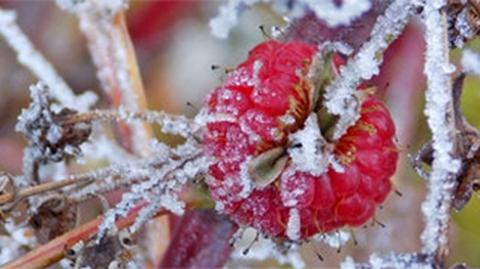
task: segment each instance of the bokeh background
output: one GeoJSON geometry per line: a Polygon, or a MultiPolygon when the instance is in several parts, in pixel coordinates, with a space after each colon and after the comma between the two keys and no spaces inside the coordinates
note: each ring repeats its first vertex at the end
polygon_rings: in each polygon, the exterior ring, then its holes
{"type": "MultiPolygon", "coordinates": [[[[218,65],[226,68],[233,67],[245,58],[250,48],[268,38],[259,30],[259,26],[282,26],[286,23],[267,7],[261,5],[244,13],[228,39],[224,40],[216,39],[209,34],[208,20],[217,13],[220,1],[162,1],[132,1],[128,13],[128,24],[139,62],[148,101],[148,108],[193,116],[202,105],[202,99],[216,85],[220,84],[225,75],[222,70],[211,70],[211,65],[218,65]]],[[[420,209],[425,194],[425,182],[414,173],[407,156],[417,151],[420,146],[428,140],[430,135],[423,113],[425,80],[422,73],[424,52],[423,33],[419,23],[413,20],[404,33],[387,51],[381,74],[370,82],[378,87],[377,94],[383,98],[390,108],[397,126],[397,135],[401,156],[398,170],[394,178],[395,186],[403,195],[391,194],[375,218],[384,224],[384,228],[377,224],[355,229],[358,246],[348,243],[340,252],[321,244],[302,246],[302,254],[309,267],[335,267],[348,254],[360,261],[365,261],[370,253],[386,253],[390,251],[413,252],[420,249],[420,234],[424,225],[420,209]],[[325,261],[319,261],[313,250],[321,253],[325,261]]],[[[76,91],[93,90],[101,97],[97,107],[108,107],[108,99],[101,90],[88,51],[85,39],[78,29],[78,21],[73,15],[61,10],[51,1],[32,1],[0,0],[0,7],[17,10],[19,24],[40,51],[47,57],[57,70],[76,91]]],[[[13,51],[0,38],[0,170],[19,175],[21,168],[22,150],[26,142],[14,130],[17,116],[29,103],[29,85],[37,81],[27,69],[17,63],[13,51]]],[[[474,194],[473,198],[461,212],[452,212],[451,249],[449,264],[465,262],[472,267],[480,267],[480,203],[478,194],[474,194]]],[[[470,123],[480,128],[480,79],[469,75],[466,80],[462,101],[462,108],[470,123]]],[[[229,267],[234,268],[240,265],[254,267],[277,266],[274,261],[254,262],[236,260],[229,263],[229,267]]],[[[453,50],[451,59],[458,65],[461,51],[453,50]]],[[[467,45],[480,52],[480,41],[474,40],[467,45]]],[[[160,139],[171,142],[171,137],[159,135],[160,139]]]]}

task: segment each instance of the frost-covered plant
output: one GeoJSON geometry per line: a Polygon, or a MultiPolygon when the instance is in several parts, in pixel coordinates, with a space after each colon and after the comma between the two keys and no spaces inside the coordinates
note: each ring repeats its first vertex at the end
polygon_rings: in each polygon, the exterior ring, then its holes
{"type": "Polygon", "coordinates": [[[0,263],[6,268],[37,268],[47,266],[65,257],[61,264],[72,263],[75,267],[116,268],[123,266],[142,266],[148,258],[142,254],[140,240],[149,236],[144,225],[157,216],[171,213],[184,216],[159,267],[223,267],[231,253],[231,263],[272,258],[299,268],[305,266],[298,251],[300,245],[313,239],[338,249],[352,237],[340,227],[364,225],[389,192],[398,154],[393,139],[395,129],[386,107],[374,97],[368,81],[380,73],[384,53],[415,16],[425,25],[426,54],[424,71],[427,81],[425,114],[433,137],[413,159],[413,167],[427,180],[428,192],[422,205],[425,227],[421,237],[422,248],[413,253],[372,254],[366,263],[357,263],[350,257],[340,265],[344,268],[443,268],[448,254],[448,234],[451,209],[460,210],[480,186],[476,171],[480,166],[479,131],[467,123],[458,107],[465,74],[480,75],[480,56],[470,50],[464,50],[460,75],[449,59],[449,49],[462,46],[477,35],[479,6],[476,1],[366,0],[323,1],[303,0],[231,0],[220,7],[219,15],[210,21],[212,35],[225,38],[240,20],[243,11],[257,4],[269,5],[273,11],[285,17],[288,26],[275,30],[275,38],[256,46],[245,61],[227,75],[226,81],[206,98],[205,106],[193,119],[148,109],[135,55],[125,24],[126,0],[57,0],[57,5],[75,15],[86,38],[102,88],[108,97],[120,96],[120,102],[110,109],[92,109],[97,97],[89,91],[77,96],[16,24],[14,11],[0,9],[0,34],[18,56],[18,61],[36,76],[39,82],[31,86],[31,104],[19,116],[16,128],[28,141],[24,154],[22,175],[0,174],[0,217],[4,231],[0,237],[0,263]],[[57,179],[45,178],[40,171],[55,161],[65,172],[72,160],[86,160],[100,155],[108,160],[107,166],[57,179]],[[80,203],[94,200],[100,203],[103,211],[98,217],[83,225],[78,224],[80,203]],[[179,136],[179,145],[169,145],[153,137],[151,124],[159,125],[162,132],[179,136]],[[109,137],[109,131],[121,125],[130,130],[120,138],[130,142],[122,144],[109,137]]]}

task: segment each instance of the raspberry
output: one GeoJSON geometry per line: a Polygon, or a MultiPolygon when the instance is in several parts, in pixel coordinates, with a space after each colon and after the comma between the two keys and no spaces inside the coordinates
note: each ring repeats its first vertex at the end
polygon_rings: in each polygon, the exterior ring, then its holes
{"type": "MultiPolygon", "coordinates": [[[[384,201],[391,189],[390,178],[394,172],[398,155],[393,139],[395,128],[387,108],[373,96],[369,96],[362,104],[359,119],[338,141],[332,141],[334,158],[343,166],[343,172],[336,171],[331,163],[321,175],[300,170],[288,159],[276,174],[271,175],[272,179],[262,186],[254,184],[249,166],[250,161],[265,155],[265,160],[277,161],[281,158],[288,158],[288,135],[302,128],[313,107],[312,100],[314,88],[307,76],[316,50],[313,46],[300,42],[281,43],[277,41],[266,41],[250,51],[248,59],[230,73],[224,84],[214,90],[207,98],[205,108],[209,114],[218,116],[208,123],[204,137],[205,153],[214,158],[214,163],[210,166],[207,184],[218,208],[239,224],[253,227],[267,235],[279,238],[292,237],[289,225],[292,215],[296,216],[300,223],[296,238],[289,239],[300,240],[321,232],[326,232],[346,226],[360,226],[372,217],[377,206],[384,201]]],[[[336,68],[343,63],[338,57],[334,62],[336,68]]]]}

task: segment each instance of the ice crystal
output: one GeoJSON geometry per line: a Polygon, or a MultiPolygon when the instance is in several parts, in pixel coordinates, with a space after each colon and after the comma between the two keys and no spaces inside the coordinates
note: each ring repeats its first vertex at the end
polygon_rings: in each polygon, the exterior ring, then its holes
{"type": "Polygon", "coordinates": [[[240,241],[235,245],[235,249],[231,256],[231,258],[237,261],[241,261],[246,260],[246,261],[257,260],[262,261],[268,259],[274,259],[281,265],[289,264],[296,269],[301,269],[305,267],[305,263],[299,253],[299,248],[297,245],[285,246],[279,245],[269,238],[259,237],[253,245],[250,245],[254,237],[256,237],[257,231],[252,228],[246,228],[242,232],[240,241]],[[245,248],[249,248],[249,252],[245,252],[245,248]],[[288,251],[285,251],[284,247],[288,247],[288,251]]]}
{"type": "Polygon", "coordinates": [[[473,37],[475,33],[475,31],[471,25],[468,18],[468,14],[469,10],[466,6],[454,19],[455,19],[455,23],[454,27],[458,32],[458,36],[454,37],[455,38],[453,41],[456,47],[461,48],[464,46],[464,40],[467,40],[473,37]]]}
{"type": "Polygon", "coordinates": [[[24,175],[29,182],[36,174],[40,163],[44,164],[48,162],[58,162],[69,156],[74,156],[81,150],[77,147],[87,139],[91,131],[91,125],[84,123],[63,124],[61,118],[75,112],[66,108],[56,112],[52,110],[49,89],[44,83],[40,82],[30,87],[32,102],[28,109],[24,109],[18,119],[16,131],[23,133],[28,141],[28,147],[25,149],[23,163],[23,171],[24,175]]]}
{"type": "Polygon", "coordinates": [[[346,244],[350,239],[351,238],[350,233],[346,232],[342,230],[339,230],[339,231],[315,235],[314,238],[316,240],[324,243],[330,246],[330,247],[338,249],[346,244]]]}
{"type": "Polygon", "coordinates": [[[300,221],[300,216],[297,208],[291,208],[289,212],[289,217],[286,231],[287,237],[293,241],[297,241],[300,237],[300,229],[301,225],[300,221]]]}
{"type": "Polygon", "coordinates": [[[12,49],[16,52],[17,56],[18,62],[26,67],[39,79],[45,82],[49,87],[50,94],[62,105],[66,107],[73,108],[80,111],[85,111],[96,102],[97,96],[91,92],[87,92],[77,97],[72,90],[57,72],[54,68],[40,52],[35,49],[32,43],[15,22],[16,18],[16,14],[14,11],[6,10],[0,8],[0,34],[12,49]]]}
{"type": "Polygon", "coordinates": [[[359,118],[359,98],[355,96],[356,89],[363,80],[367,80],[379,73],[379,67],[381,63],[379,56],[388,46],[403,30],[411,14],[412,4],[410,0],[396,0],[388,7],[383,15],[378,18],[372,30],[369,41],[363,44],[359,51],[353,58],[348,61],[346,65],[340,68],[340,76],[334,80],[332,84],[328,86],[325,95],[325,104],[329,112],[340,117],[335,128],[334,137],[336,140],[359,118]]]}
{"type": "Polygon", "coordinates": [[[461,63],[465,72],[473,74],[480,76],[480,55],[472,50],[470,49],[465,49],[463,52],[462,58],[461,59],[461,63]]]}
{"type": "Polygon", "coordinates": [[[427,50],[424,71],[427,77],[426,105],[425,112],[429,126],[432,132],[433,148],[434,149],[432,167],[429,180],[427,197],[422,205],[422,211],[424,215],[425,227],[421,237],[423,244],[423,252],[433,254],[442,245],[447,242],[446,231],[449,219],[449,213],[453,190],[455,186],[454,176],[461,166],[461,161],[453,156],[455,141],[454,124],[452,120],[453,106],[451,91],[451,71],[448,55],[448,45],[445,41],[447,36],[445,15],[441,9],[447,1],[438,0],[426,1],[424,9],[425,17],[427,50]]]}
{"type": "Polygon", "coordinates": [[[340,269],[383,269],[392,268],[425,269],[431,269],[436,268],[431,265],[430,260],[426,256],[418,254],[400,253],[393,253],[383,256],[374,253],[370,255],[368,263],[355,263],[352,257],[348,256],[345,261],[340,264],[340,269]]]}
{"type": "MultiPolygon", "coordinates": [[[[142,111],[146,106],[143,90],[137,90],[142,87],[141,82],[134,79],[135,77],[139,77],[136,63],[132,62],[130,43],[125,40],[124,28],[115,23],[115,16],[120,12],[125,10],[128,6],[126,0],[115,0],[111,1],[103,0],[99,1],[89,0],[80,1],[70,0],[58,0],[57,4],[66,10],[73,13],[78,16],[80,23],[80,28],[87,38],[94,63],[97,68],[97,75],[102,85],[102,88],[110,95],[115,95],[117,90],[121,91],[122,103],[126,109],[133,111],[142,111]]],[[[144,142],[149,140],[150,135],[148,127],[144,123],[134,122],[129,125],[132,132],[132,145],[135,152],[146,157],[149,153],[148,145],[144,142]]]]}
{"type": "Polygon", "coordinates": [[[117,204],[115,208],[109,210],[105,215],[104,221],[100,226],[97,241],[104,237],[109,231],[115,228],[115,222],[118,216],[125,216],[142,201],[149,203],[140,210],[139,214],[135,221],[132,231],[135,231],[148,221],[151,217],[162,209],[166,209],[179,214],[183,213],[184,203],[178,200],[176,196],[182,186],[189,180],[195,178],[198,174],[206,172],[211,161],[208,157],[201,155],[202,151],[194,141],[188,141],[175,149],[169,149],[166,145],[159,142],[155,143],[153,155],[158,157],[153,159],[151,163],[140,169],[138,167],[120,176],[134,178],[144,178],[145,180],[141,183],[133,185],[130,191],[123,194],[121,202],[117,204]]]}
{"type": "Polygon", "coordinates": [[[299,17],[303,15],[308,11],[313,11],[318,18],[326,22],[328,26],[335,27],[341,25],[349,25],[355,19],[359,17],[371,8],[371,2],[368,0],[344,0],[340,5],[334,0],[325,0],[321,1],[311,0],[298,0],[294,1],[288,0],[230,0],[227,4],[220,6],[219,13],[215,18],[210,21],[210,27],[213,35],[220,38],[226,38],[233,27],[238,24],[239,17],[243,11],[258,3],[269,3],[275,11],[288,17],[299,17]]]}
{"type": "Polygon", "coordinates": [[[24,246],[18,242],[17,242],[10,237],[11,236],[0,235],[0,266],[7,263],[7,262],[11,261],[12,258],[20,256],[24,252],[23,248],[24,246]]]}
{"type": "Polygon", "coordinates": [[[295,145],[287,150],[291,158],[293,165],[300,171],[308,172],[316,176],[319,176],[324,173],[330,162],[332,156],[327,148],[327,142],[322,135],[319,128],[316,114],[312,113],[305,122],[304,128],[296,132],[289,135],[289,139],[290,145],[295,145]]]}

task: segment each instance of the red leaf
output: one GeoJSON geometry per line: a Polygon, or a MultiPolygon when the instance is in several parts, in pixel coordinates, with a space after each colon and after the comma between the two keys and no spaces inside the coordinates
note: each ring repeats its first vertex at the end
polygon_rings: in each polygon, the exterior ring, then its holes
{"type": "Polygon", "coordinates": [[[223,216],[218,215],[214,210],[192,210],[186,212],[184,216],[178,222],[170,244],[161,263],[157,268],[222,268],[226,262],[233,248],[229,244],[229,240],[239,227],[235,224],[223,216]]]}

